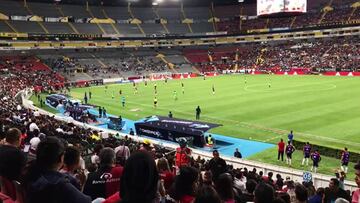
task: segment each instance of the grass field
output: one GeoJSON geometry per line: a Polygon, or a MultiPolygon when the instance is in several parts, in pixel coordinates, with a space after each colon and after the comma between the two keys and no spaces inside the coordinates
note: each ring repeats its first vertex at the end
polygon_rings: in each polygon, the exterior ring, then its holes
{"type": "MultiPolygon", "coordinates": [[[[138,84],[138,94],[134,94],[133,84],[121,85],[109,85],[106,94],[104,86],[98,87],[71,89],[71,95],[78,99],[83,99],[85,91],[91,90],[92,98],[89,103],[106,107],[108,113],[135,120],[152,115],[167,115],[169,111],[173,111],[174,117],[188,119],[195,119],[195,109],[198,105],[202,108],[201,120],[215,123],[219,123],[224,126],[215,129],[210,132],[236,137],[272,143],[277,143],[280,137],[285,137],[290,130],[294,130],[294,138],[300,140],[336,148],[348,147],[350,151],[360,152],[360,101],[360,79],[355,77],[296,76],[240,75],[230,75],[203,79],[203,78],[170,81],[166,84],[162,81],[157,81],[158,97],[158,107],[153,109],[154,89],[152,81],[146,86],[142,83],[138,84]],[[126,97],[126,107],[122,109],[119,92],[120,88],[126,97]],[[174,101],[173,92],[177,90],[178,100],[174,101]],[[185,94],[182,94],[181,81],[185,86],[185,94]],[[216,91],[215,95],[211,94],[213,84],[216,91]],[[115,99],[111,98],[114,91],[115,99]]],[[[338,166],[338,160],[329,160],[329,168],[338,166]]],[[[249,159],[261,159],[270,153],[264,151],[263,155],[258,155],[249,159]]],[[[273,163],[272,161],[265,159],[260,161],[273,163]]],[[[329,169],[323,172],[330,173],[329,169]]]]}

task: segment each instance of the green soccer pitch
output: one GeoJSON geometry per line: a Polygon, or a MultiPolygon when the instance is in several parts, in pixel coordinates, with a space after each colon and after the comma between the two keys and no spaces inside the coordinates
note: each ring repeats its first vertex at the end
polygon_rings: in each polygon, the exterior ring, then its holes
{"type": "MultiPolygon", "coordinates": [[[[85,92],[92,91],[92,97],[88,103],[105,107],[108,114],[119,115],[125,118],[136,120],[152,115],[167,115],[170,110],[176,118],[195,119],[195,108],[199,105],[202,111],[200,120],[209,122],[222,124],[223,126],[212,130],[213,133],[271,143],[277,143],[280,138],[286,138],[290,130],[294,130],[294,139],[341,149],[348,147],[351,152],[360,152],[360,78],[354,77],[300,76],[253,75],[223,75],[223,76],[203,78],[176,80],[149,82],[147,86],[143,83],[137,84],[138,93],[134,95],[134,88],[132,84],[116,84],[108,85],[105,93],[105,86],[96,86],[88,88],[79,88],[71,89],[71,96],[78,99],[83,100],[85,92]],[[153,108],[154,92],[154,83],[157,83],[157,90],[158,108],[153,108]],[[126,98],[126,105],[124,109],[121,105],[120,89],[126,98]],[[174,100],[174,92],[176,90],[178,99],[174,100]],[[184,83],[184,95],[180,83],[184,83]],[[211,91],[214,85],[215,94],[211,91]]],[[[272,149],[248,158],[279,165],[275,159],[277,149],[272,149]]],[[[333,173],[333,169],[340,166],[339,161],[335,159],[330,159],[325,163],[321,162],[319,172],[328,173],[333,173]]],[[[301,159],[301,148],[295,155],[295,159],[301,159]]],[[[294,168],[301,168],[300,164],[294,164],[294,168]]]]}

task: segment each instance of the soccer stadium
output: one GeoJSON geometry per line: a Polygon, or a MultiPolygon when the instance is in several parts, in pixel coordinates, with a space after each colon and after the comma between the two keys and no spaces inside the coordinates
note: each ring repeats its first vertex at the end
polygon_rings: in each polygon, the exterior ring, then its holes
{"type": "Polygon", "coordinates": [[[0,203],[233,203],[360,203],[360,0],[86,0],[0,0],[0,203]]]}

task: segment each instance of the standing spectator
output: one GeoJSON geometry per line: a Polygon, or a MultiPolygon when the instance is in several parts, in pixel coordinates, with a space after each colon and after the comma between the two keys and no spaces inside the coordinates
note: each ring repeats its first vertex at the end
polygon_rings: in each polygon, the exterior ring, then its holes
{"type": "Polygon", "coordinates": [[[70,183],[64,175],[58,172],[63,164],[64,151],[65,149],[63,143],[58,139],[54,137],[48,137],[41,141],[37,149],[35,164],[31,165],[26,175],[24,184],[26,192],[26,198],[29,203],[50,202],[85,203],[91,203],[91,198],[85,195],[70,183]]]}
{"type": "Polygon", "coordinates": [[[237,147],[234,153],[234,157],[238,158],[242,158],[242,155],[239,151],[237,147]]]}
{"type": "Polygon", "coordinates": [[[313,164],[311,170],[312,172],[314,169],[315,174],[317,171],[318,166],[319,168],[319,162],[321,161],[321,157],[319,151],[318,153],[318,149],[317,151],[316,149],[314,153],[312,153],[311,158],[313,162],[313,164]]]}
{"type": "Polygon", "coordinates": [[[135,135],[135,133],[133,129],[131,127],[130,130],[129,135],[133,135],[131,136],[135,135]]]}
{"type": "Polygon", "coordinates": [[[114,150],[110,148],[105,148],[100,151],[99,157],[100,161],[99,168],[94,172],[89,174],[86,182],[84,188],[84,193],[88,195],[93,199],[100,198],[106,198],[110,196],[119,191],[120,181],[121,176],[123,171],[123,168],[119,166],[115,167],[115,160],[116,156],[114,150]]]}
{"type": "Polygon", "coordinates": [[[293,142],[294,134],[293,136],[293,131],[292,129],[288,135],[288,141],[292,143],[293,142]]]}
{"type": "Polygon", "coordinates": [[[182,166],[189,166],[191,158],[191,149],[187,147],[187,140],[184,138],[180,138],[178,141],[178,142],[180,146],[176,149],[175,160],[175,164],[177,168],[180,168],[182,166]]]}
{"type": "Polygon", "coordinates": [[[258,184],[255,190],[254,195],[255,193],[254,202],[257,203],[271,203],[274,199],[275,194],[274,193],[274,189],[269,185],[265,183],[262,183],[258,184]]]}
{"type": "Polygon", "coordinates": [[[224,159],[220,158],[219,153],[217,150],[214,150],[213,153],[213,157],[209,162],[209,168],[211,171],[213,175],[213,180],[216,180],[219,176],[221,174],[226,172],[227,168],[227,167],[226,163],[224,159]]]}
{"type": "Polygon", "coordinates": [[[340,184],[338,179],[334,178],[333,177],[330,181],[329,186],[330,187],[325,190],[325,196],[324,203],[330,203],[334,202],[337,198],[343,198],[349,201],[350,201],[350,195],[344,190],[339,187],[340,184]]]}
{"type": "Polygon", "coordinates": [[[285,149],[286,153],[286,161],[289,166],[291,166],[292,159],[292,155],[295,150],[295,148],[289,140],[287,147],[286,145],[286,151],[285,149]]]}
{"type": "Polygon", "coordinates": [[[311,153],[311,146],[308,141],[304,146],[303,149],[303,156],[304,156],[302,161],[302,165],[304,165],[306,161],[306,167],[307,165],[308,167],[309,160],[311,153]]]}
{"type": "Polygon", "coordinates": [[[174,181],[173,187],[170,193],[170,196],[178,202],[176,203],[191,203],[194,201],[195,197],[195,192],[197,189],[198,172],[196,168],[190,167],[185,166],[180,168],[180,173],[175,179],[175,183],[174,181]]]}
{"type": "Polygon", "coordinates": [[[343,153],[342,151],[341,160],[341,168],[346,174],[348,171],[348,165],[350,158],[350,154],[347,148],[345,146],[343,153]]]}
{"type": "Polygon", "coordinates": [[[171,111],[169,111],[168,117],[171,118],[173,118],[173,115],[171,111]]]}
{"type": "Polygon", "coordinates": [[[355,172],[355,181],[358,187],[358,188],[353,194],[352,199],[352,203],[360,203],[360,164],[359,162],[354,166],[355,172]]]}
{"type": "Polygon", "coordinates": [[[283,161],[284,154],[285,148],[285,144],[283,140],[282,138],[278,144],[278,159],[279,161],[281,156],[281,161],[283,161]]]}

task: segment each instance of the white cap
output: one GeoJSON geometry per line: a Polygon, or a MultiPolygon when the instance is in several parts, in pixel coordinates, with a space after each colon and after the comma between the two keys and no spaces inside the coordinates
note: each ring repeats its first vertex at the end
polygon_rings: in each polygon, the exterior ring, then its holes
{"type": "Polygon", "coordinates": [[[39,137],[35,137],[31,139],[30,142],[31,148],[32,150],[36,150],[38,145],[41,141],[39,137]]]}

